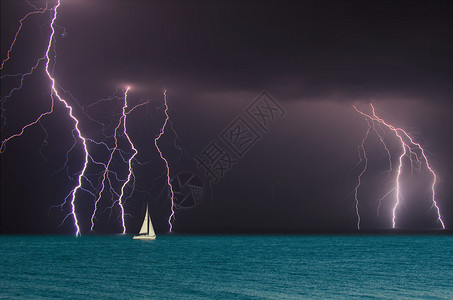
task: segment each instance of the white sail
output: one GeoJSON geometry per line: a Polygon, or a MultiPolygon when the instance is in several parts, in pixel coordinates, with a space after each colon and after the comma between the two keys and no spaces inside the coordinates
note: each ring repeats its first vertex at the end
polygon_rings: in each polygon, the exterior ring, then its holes
{"type": "Polygon", "coordinates": [[[135,239],[150,239],[152,240],[156,238],[155,232],[152,224],[150,216],[148,210],[148,206],[147,204],[144,220],[140,230],[139,234],[133,237],[135,239]]]}
{"type": "Polygon", "coordinates": [[[148,207],[147,205],[145,215],[143,223],[139,232],[140,235],[147,234],[148,234],[148,225],[149,221],[148,223],[149,216],[148,211],[148,207]]]}

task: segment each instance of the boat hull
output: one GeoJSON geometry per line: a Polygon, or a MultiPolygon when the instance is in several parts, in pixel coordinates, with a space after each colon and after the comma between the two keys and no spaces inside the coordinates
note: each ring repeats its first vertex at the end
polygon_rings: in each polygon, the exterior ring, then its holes
{"type": "Polygon", "coordinates": [[[133,237],[133,239],[146,240],[155,240],[156,238],[156,236],[155,235],[151,236],[147,235],[137,235],[133,237]]]}

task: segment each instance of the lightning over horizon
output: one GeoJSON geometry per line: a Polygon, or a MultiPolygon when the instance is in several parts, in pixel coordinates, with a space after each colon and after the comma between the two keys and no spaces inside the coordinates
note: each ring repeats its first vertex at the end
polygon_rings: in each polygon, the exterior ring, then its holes
{"type": "Polygon", "coordinates": [[[357,229],[361,230],[360,229],[360,225],[361,219],[359,209],[358,190],[361,184],[361,179],[364,173],[366,172],[368,164],[368,159],[366,154],[365,147],[364,145],[370,133],[372,127],[370,123],[367,118],[367,121],[368,125],[366,133],[361,143],[358,147],[359,161],[357,164],[357,166],[363,163],[363,167],[357,178],[357,184],[355,187],[354,191],[355,207],[357,219],[357,229]]]}
{"type": "Polygon", "coordinates": [[[452,148],[453,108],[450,70],[453,61],[447,50],[451,42],[449,4],[424,2],[408,11],[404,5],[366,3],[362,5],[326,3],[314,6],[308,2],[260,5],[253,3],[219,4],[193,0],[182,6],[180,2],[128,1],[1,0],[0,91],[0,234],[65,234],[73,236],[98,235],[139,235],[146,207],[157,235],[204,233],[345,232],[360,234],[364,232],[416,232],[451,233],[453,225],[453,163],[452,148]],[[402,36],[406,38],[395,49],[395,42],[402,36]],[[370,20],[370,26],[356,26],[370,20]],[[335,18],[340,13],[348,18],[335,18]]]}
{"type": "Polygon", "coordinates": [[[138,151],[135,147],[130,138],[127,132],[126,123],[127,115],[129,115],[134,109],[143,105],[148,104],[148,102],[144,102],[135,106],[126,112],[126,108],[128,107],[127,98],[127,94],[130,87],[127,87],[124,97],[124,105],[122,110],[123,126],[123,133],[133,151],[133,153],[128,160],[128,174],[127,178],[121,187],[121,191],[119,197],[117,201],[119,206],[121,209],[121,218],[123,230],[122,234],[126,234],[125,215],[124,209],[125,193],[125,188],[129,183],[134,176],[132,165],[133,160],[138,153],[138,151]]]}
{"type": "Polygon", "coordinates": [[[371,114],[368,114],[353,105],[355,111],[365,117],[368,127],[364,137],[359,147],[359,161],[357,166],[364,162],[364,166],[358,177],[358,183],[355,188],[354,192],[356,209],[358,221],[357,228],[360,229],[360,218],[359,209],[358,190],[361,184],[361,177],[366,172],[367,164],[367,159],[364,144],[370,133],[371,129],[376,133],[387,154],[389,165],[388,173],[392,172],[391,154],[382,136],[377,129],[375,125],[380,125],[394,133],[400,143],[401,149],[401,153],[398,157],[398,162],[395,179],[394,187],[378,199],[379,203],[378,212],[381,205],[382,200],[389,196],[395,190],[395,202],[392,209],[392,228],[397,228],[398,209],[401,204],[402,193],[401,180],[404,163],[405,156],[410,160],[411,173],[414,169],[413,165],[416,164],[416,168],[419,172],[422,164],[422,162],[433,178],[430,186],[431,192],[431,196],[432,208],[434,208],[437,214],[437,222],[441,224],[442,229],[446,229],[440,213],[440,209],[436,200],[436,192],[435,188],[437,181],[437,176],[431,166],[423,148],[420,143],[414,141],[413,139],[404,129],[396,127],[388,123],[378,116],[377,116],[375,108],[370,102],[371,114]]]}
{"type": "MultiPolygon", "coordinates": [[[[112,148],[110,148],[104,143],[100,143],[105,146],[110,153],[107,161],[104,165],[104,169],[102,173],[101,187],[98,192],[94,204],[94,209],[91,218],[91,225],[90,230],[93,231],[95,224],[95,218],[97,211],[99,202],[104,192],[107,180],[111,195],[116,197],[117,199],[112,201],[110,208],[112,209],[116,203],[120,209],[120,214],[122,233],[126,234],[125,213],[124,207],[125,195],[125,187],[134,179],[132,164],[138,152],[131,140],[127,132],[126,122],[127,116],[137,108],[150,103],[148,101],[135,105],[127,111],[128,105],[127,98],[130,87],[128,86],[124,91],[122,111],[114,130],[113,136],[114,144],[112,148]],[[115,153],[122,150],[118,148],[118,139],[120,134],[126,138],[133,152],[127,160],[121,155],[123,163],[127,163],[128,169],[127,179],[123,180],[119,194],[113,187],[112,180],[109,175],[110,173],[114,174],[116,180],[119,181],[118,174],[111,170],[111,166],[115,153]],[[120,133],[120,127],[123,127],[120,133]]],[[[131,193],[135,190],[133,187],[131,193]]]]}
{"type": "MultiPolygon", "coordinates": [[[[80,229],[76,212],[76,196],[78,191],[82,189],[83,181],[89,158],[86,139],[82,134],[79,128],[79,120],[73,115],[73,107],[64,99],[60,95],[56,87],[56,81],[49,69],[50,61],[51,60],[49,54],[51,50],[55,32],[55,22],[61,2],[58,0],[56,5],[53,9],[53,15],[50,24],[51,33],[44,56],[46,62],[45,65],[45,72],[51,83],[51,104],[49,110],[39,115],[36,120],[23,126],[19,133],[14,134],[2,141],[0,152],[5,151],[6,143],[12,139],[21,136],[27,128],[36,124],[45,116],[53,113],[54,109],[55,98],[65,106],[68,111],[68,117],[74,121],[74,129],[77,134],[78,139],[82,142],[84,153],[84,159],[82,168],[78,175],[77,184],[70,192],[70,200],[71,210],[70,214],[73,218],[76,236],[80,236],[80,229]]],[[[28,74],[31,74],[36,69],[42,58],[40,58],[37,63],[28,74]]],[[[9,50],[8,57],[2,63],[2,69],[4,64],[9,58],[9,50]]],[[[10,49],[12,49],[18,34],[16,34],[14,41],[10,49]]],[[[20,88],[22,87],[23,77],[22,75],[20,88]]],[[[23,27],[19,27],[20,30],[23,27]]],[[[68,215],[65,219],[70,216],[68,215]]]]}
{"type": "MultiPolygon", "coordinates": [[[[31,16],[49,11],[53,12],[49,25],[50,32],[47,45],[44,53],[36,62],[28,72],[15,75],[5,74],[0,78],[19,77],[19,86],[12,88],[2,99],[2,112],[4,103],[17,91],[22,89],[25,78],[33,73],[43,61],[45,62],[44,71],[47,78],[50,82],[50,107],[31,122],[27,123],[16,133],[12,134],[1,141],[0,153],[4,153],[8,142],[23,135],[26,130],[38,123],[44,131],[46,136],[43,142],[43,146],[47,145],[47,132],[45,128],[40,122],[46,116],[53,114],[56,103],[61,103],[67,109],[67,115],[74,123],[72,131],[73,143],[66,153],[66,160],[63,167],[55,173],[67,167],[69,160],[69,153],[74,150],[77,144],[81,143],[83,152],[83,160],[80,168],[76,173],[76,184],[59,205],[51,207],[59,207],[61,211],[65,205],[70,204],[70,211],[63,219],[61,224],[72,217],[76,236],[82,235],[77,210],[77,200],[80,193],[84,192],[90,195],[95,199],[93,212],[90,219],[91,223],[90,229],[93,230],[95,225],[95,216],[98,209],[98,205],[105,188],[105,180],[109,182],[109,190],[116,199],[112,201],[110,209],[117,205],[120,210],[120,214],[122,233],[126,233],[125,214],[124,204],[127,199],[134,191],[135,184],[133,170],[133,163],[138,152],[127,132],[126,118],[137,108],[149,103],[149,100],[128,108],[127,95],[130,88],[128,85],[124,93],[122,111],[113,135],[115,145],[111,148],[103,141],[99,142],[84,135],[80,128],[80,120],[74,113],[74,106],[62,96],[59,90],[70,95],[88,119],[102,125],[103,136],[106,125],[89,116],[85,110],[98,104],[105,100],[120,99],[114,95],[108,98],[99,100],[85,107],[80,106],[71,93],[61,88],[53,75],[53,69],[55,65],[51,68],[51,57],[50,53],[55,46],[55,29],[58,10],[61,4],[59,0],[53,8],[49,9],[46,2],[46,7],[41,9],[33,6],[35,10],[26,14],[19,22],[19,27],[7,52],[7,56],[2,62],[1,67],[2,71],[9,60],[17,39],[23,27],[24,21],[31,16]],[[103,166],[101,185],[97,192],[91,191],[97,189],[88,177],[86,172],[90,163],[97,166],[103,166]],[[95,160],[88,150],[88,143],[103,147],[111,153],[108,160],[105,164],[100,160],[95,160]],[[120,158],[127,166],[128,173],[126,179],[119,179],[119,175],[110,168],[115,153],[119,153],[120,158]],[[125,159],[126,152],[118,147],[118,135],[124,136],[133,152],[129,157],[125,159]],[[114,190],[109,174],[114,174],[115,181],[122,182],[119,192],[114,190]],[[132,185],[131,191],[126,195],[126,187],[132,185]]],[[[67,178],[72,181],[73,177],[66,169],[67,178]]],[[[6,119],[2,113],[3,124],[6,119]]]]}
{"type": "Polygon", "coordinates": [[[174,219],[174,193],[172,183],[171,185],[170,170],[169,165],[167,160],[160,149],[158,145],[159,140],[165,132],[166,125],[169,121],[168,107],[167,98],[167,93],[165,89],[163,91],[164,105],[164,109],[165,119],[159,132],[159,133],[154,140],[154,144],[159,154],[165,165],[166,171],[166,182],[168,186],[171,205],[170,210],[170,214],[168,220],[169,228],[169,232],[172,232],[172,227],[173,227],[172,223],[174,219]]]}

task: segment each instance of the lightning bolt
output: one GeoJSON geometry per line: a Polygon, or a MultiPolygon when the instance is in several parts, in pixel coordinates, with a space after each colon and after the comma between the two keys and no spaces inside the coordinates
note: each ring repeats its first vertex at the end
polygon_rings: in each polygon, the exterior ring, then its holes
{"type": "MultiPolygon", "coordinates": [[[[122,110],[122,114],[118,121],[118,123],[114,130],[114,146],[110,151],[110,155],[104,169],[103,176],[101,183],[101,188],[98,193],[97,197],[94,203],[94,208],[91,219],[91,231],[93,231],[95,224],[95,216],[97,211],[97,207],[105,188],[105,181],[108,180],[110,188],[112,185],[110,179],[108,175],[110,170],[110,166],[112,162],[114,154],[117,150],[118,146],[118,131],[124,120],[125,123],[125,110],[127,106],[127,95],[129,88],[128,86],[124,93],[124,104],[122,110]]],[[[123,233],[125,232],[124,219],[124,209],[120,204],[121,210],[121,214],[123,233]]]]}
{"type": "MultiPolygon", "coordinates": [[[[9,77],[21,77],[19,86],[12,88],[6,96],[2,97],[2,112],[4,102],[23,86],[24,79],[35,71],[41,63],[45,61],[45,73],[50,82],[50,107],[33,121],[25,125],[16,133],[1,141],[0,154],[6,150],[6,144],[11,140],[22,135],[28,128],[38,123],[43,129],[47,136],[47,132],[40,122],[42,118],[53,113],[56,101],[63,104],[67,108],[68,117],[73,120],[74,124],[72,131],[74,142],[67,152],[64,165],[57,173],[65,168],[69,179],[72,180],[74,175],[70,175],[67,164],[69,160],[69,154],[80,141],[83,146],[84,160],[81,169],[77,174],[77,184],[57,207],[61,209],[70,202],[71,210],[62,220],[62,224],[69,218],[73,218],[76,237],[81,234],[78,218],[76,212],[76,200],[81,191],[88,193],[94,198],[94,209],[91,220],[91,230],[93,230],[96,212],[107,181],[110,187],[110,191],[115,199],[111,208],[117,205],[120,209],[122,232],[126,232],[124,203],[132,194],[135,190],[135,177],[133,171],[133,162],[140,164],[135,158],[138,152],[127,131],[127,116],[137,108],[148,103],[147,101],[129,108],[127,97],[129,87],[125,88],[123,100],[122,112],[114,131],[114,145],[112,149],[103,141],[99,142],[82,135],[79,126],[80,121],[73,113],[74,107],[60,95],[71,96],[71,101],[78,105],[82,112],[89,120],[101,125],[104,138],[108,138],[105,133],[106,127],[111,126],[99,121],[87,114],[86,110],[104,101],[120,99],[115,93],[108,98],[99,100],[85,107],[81,106],[72,94],[59,86],[52,74],[55,66],[54,60],[51,68],[51,51],[55,61],[56,56],[54,49],[55,33],[57,15],[62,1],[58,0],[55,6],[51,10],[47,6],[41,9],[27,2],[34,10],[20,19],[18,28],[5,58],[0,65],[2,70],[9,60],[18,37],[23,27],[25,20],[33,15],[41,14],[47,11],[51,12],[50,31],[49,39],[43,55],[36,61],[29,71],[15,75],[2,75],[2,79],[9,77]],[[109,152],[109,158],[107,162],[97,161],[91,156],[88,150],[88,143],[103,147],[109,152]],[[120,179],[119,175],[111,169],[112,159],[117,152],[123,163],[127,164],[128,176],[124,179],[120,179]],[[86,174],[89,163],[102,167],[102,171],[93,175],[102,176],[101,188],[96,192],[89,191],[97,189],[89,178],[90,174],[86,174]],[[129,144],[132,151],[131,155],[118,148],[118,136],[123,136],[129,144]],[[122,183],[119,193],[115,191],[112,185],[112,179],[122,183]],[[126,187],[132,186],[132,191],[126,194],[126,187]],[[108,174],[114,174],[114,179],[110,178],[108,174]]],[[[2,113],[2,121],[6,120],[2,113]]],[[[43,146],[47,143],[45,138],[43,146]]]]}
{"type": "MultiPolygon", "coordinates": [[[[54,39],[55,31],[55,21],[57,17],[58,8],[60,7],[60,0],[58,0],[56,5],[53,9],[53,15],[50,24],[51,32],[45,53],[45,54],[42,58],[38,59],[37,63],[27,75],[31,74],[37,67],[43,58],[45,61],[45,72],[51,83],[51,96],[50,94],[51,102],[49,110],[39,115],[36,120],[23,126],[19,133],[14,134],[2,141],[0,149],[0,152],[6,151],[5,150],[6,143],[12,139],[22,135],[26,129],[36,124],[45,116],[53,113],[55,98],[64,105],[68,111],[68,115],[74,122],[74,131],[77,137],[82,143],[84,151],[84,161],[83,166],[78,176],[77,185],[68,195],[64,201],[65,204],[67,199],[70,199],[71,208],[71,212],[66,216],[64,220],[71,216],[73,217],[76,237],[80,235],[80,229],[78,222],[75,205],[77,192],[84,189],[82,188],[83,180],[88,163],[89,157],[87,146],[87,140],[82,134],[79,128],[79,120],[73,115],[73,107],[64,99],[60,95],[56,87],[56,81],[49,70],[50,60],[49,54],[51,50],[54,39]]],[[[12,49],[16,39],[22,27],[22,23],[24,19],[34,13],[31,13],[22,19],[21,25],[15,36],[15,38],[10,49],[12,49]]],[[[9,54],[6,59],[2,63],[2,67],[9,58],[9,54]]],[[[43,12],[48,8],[46,7],[42,12],[43,12]]],[[[35,13],[39,13],[42,11],[37,11],[35,13]]],[[[24,76],[22,76],[23,81],[24,76]]]]}
{"type": "Polygon", "coordinates": [[[169,120],[168,107],[166,91],[164,88],[163,92],[164,100],[165,111],[164,109],[165,118],[164,122],[159,132],[159,133],[154,140],[154,143],[156,148],[159,153],[160,157],[163,161],[165,165],[166,169],[166,179],[169,190],[171,205],[170,211],[171,211],[168,221],[169,227],[169,232],[172,232],[172,222],[174,219],[174,193],[170,177],[170,170],[169,165],[167,160],[164,156],[158,145],[158,142],[161,137],[165,132],[165,129],[169,120]]]}
{"type": "Polygon", "coordinates": [[[51,88],[52,92],[51,97],[53,102],[53,94],[68,110],[68,115],[75,122],[74,128],[78,138],[82,141],[84,152],[84,161],[82,169],[78,176],[78,183],[76,187],[72,190],[71,195],[71,213],[73,217],[74,221],[74,225],[76,228],[76,236],[80,235],[80,230],[76,213],[75,209],[75,205],[76,195],[78,191],[82,187],[82,183],[88,163],[89,155],[87,147],[87,140],[83,137],[81,132],[79,128],[79,121],[73,114],[73,110],[72,106],[61,97],[58,92],[56,88],[56,82],[49,71],[49,67],[50,61],[49,52],[51,48],[54,35],[55,31],[54,24],[57,17],[57,12],[60,5],[60,0],[58,2],[54,9],[54,15],[51,22],[50,26],[52,31],[49,40],[48,46],[46,52],[46,66],[45,71],[48,77],[51,82],[51,88]]]}
{"type": "MultiPolygon", "coordinates": [[[[127,132],[127,116],[137,108],[149,103],[149,101],[144,102],[134,106],[128,110],[128,105],[127,98],[130,87],[127,87],[124,93],[122,111],[121,115],[115,128],[113,136],[114,141],[114,145],[111,149],[103,142],[97,143],[98,145],[102,145],[106,147],[110,153],[108,160],[104,165],[104,170],[102,174],[101,188],[97,194],[94,204],[94,209],[91,218],[91,230],[94,231],[95,221],[95,216],[98,208],[98,204],[106,187],[106,182],[107,180],[110,192],[117,197],[110,208],[113,208],[114,205],[118,205],[120,209],[121,224],[122,228],[122,234],[126,233],[125,216],[124,204],[125,200],[125,187],[132,182],[134,182],[134,175],[132,166],[132,162],[135,161],[135,157],[138,153],[138,151],[135,147],[130,137],[127,132]],[[126,163],[128,167],[128,174],[126,180],[120,180],[117,174],[111,170],[111,166],[114,154],[118,152],[124,163],[126,163]],[[118,139],[120,134],[126,138],[133,152],[133,154],[126,160],[121,153],[121,149],[118,149],[118,139]],[[123,181],[119,194],[114,190],[111,179],[109,176],[110,172],[114,174],[117,181],[123,181]]],[[[135,190],[132,187],[132,192],[135,190]]],[[[99,101],[105,100],[103,98],[99,101]]]]}
{"type": "Polygon", "coordinates": [[[130,87],[128,87],[125,93],[125,104],[122,111],[124,121],[123,122],[123,131],[124,135],[128,141],[133,151],[133,155],[129,158],[128,163],[128,174],[127,179],[122,186],[120,196],[118,200],[118,204],[121,209],[121,217],[123,230],[122,234],[126,233],[126,228],[124,214],[124,190],[134,176],[132,166],[132,162],[138,152],[131,140],[127,132],[126,127],[126,118],[135,108],[139,107],[148,103],[149,102],[145,102],[134,107],[126,113],[127,103],[127,93],[130,87]]]}
{"type": "MultiPolygon", "coordinates": [[[[368,114],[360,110],[355,106],[353,106],[355,110],[366,118],[369,126],[366,135],[368,136],[370,129],[370,121],[374,126],[374,122],[387,128],[392,132],[393,132],[400,142],[402,151],[398,159],[397,174],[395,180],[394,188],[392,189],[379,200],[381,200],[388,196],[393,190],[396,190],[396,199],[392,211],[392,227],[396,229],[397,223],[397,211],[401,201],[401,182],[402,170],[404,161],[403,160],[406,155],[409,159],[412,167],[415,161],[420,169],[422,162],[426,167],[432,176],[431,195],[432,207],[436,209],[437,215],[437,220],[443,229],[445,228],[436,199],[436,193],[435,188],[437,180],[437,176],[431,166],[423,148],[420,144],[414,141],[413,139],[404,129],[396,127],[388,123],[381,118],[377,116],[374,106],[370,103],[372,114],[368,114]],[[416,151],[420,153],[418,155],[416,151]]],[[[358,203],[357,190],[360,185],[360,177],[364,171],[359,176],[359,184],[356,188],[356,204],[358,203]]],[[[381,135],[379,135],[380,141],[385,145],[385,144],[381,135]]],[[[360,147],[364,153],[363,141],[360,147]]],[[[385,147],[389,156],[391,155],[386,146],[385,147]]],[[[390,157],[388,161],[391,163],[390,157]]]]}
{"type": "Polygon", "coordinates": [[[367,118],[368,127],[364,138],[363,138],[361,143],[358,147],[359,161],[357,165],[363,164],[362,170],[361,171],[358,176],[357,180],[357,184],[355,187],[354,191],[355,207],[357,218],[357,229],[360,230],[360,225],[361,219],[359,209],[358,191],[361,184],[361,179],[363,174],[366,172],[368,164],[368,160],[366,154],[365,147],[365,143],[370,133],[372,127],[370,123],[367,118]]]}

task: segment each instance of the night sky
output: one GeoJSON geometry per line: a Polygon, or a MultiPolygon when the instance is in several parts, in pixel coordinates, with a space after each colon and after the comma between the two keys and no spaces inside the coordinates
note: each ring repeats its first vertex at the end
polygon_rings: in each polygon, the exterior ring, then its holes
{"type": "MultiPolygon", "coordinates": [[[[72,105],[84,136],[109,143],[121,109],[121,99],[107,100],[92,106],[95,102],[113,95],[122,97],[124,87],[131,85],[128,100],[131,106],[150,101],[128,116],[127,130],[139,153],[135,162],[136,190],[125,202],[128,233],[137,233],[147,202],[157,233],[167,232],[170,203],[163,175],[164,165],[155,148],[154,141],[165,119],[162,90],[166,89],[170,116],[174,131],[168,130],[158,144],[169,162],[172,179],[184,173],[194,175],[205,190],[197,204],[175,210],[174,232],[289,232],[356,231],[354,192],[360,168],[357,149],[367,130],[367,120],[353,109],[353,105],[369,113],[368,103],[372,102],[379,116],[398,127],[404,128],[422,145],[438,178],[436,199],[447,230],[453,228],[453,53],[453,5],[448,1],[303,1],[297,2],[121,1],[62,0],[58,12],[50,65],[63,97],[72,105]],[[214,140],[236,162],[215,183],[197,163],[214,140]],[[249,147],[238,155],[221,140],[239,121],[256,135],[242,139],[246,148],[249,138],[257,137],[249,147]],[[278,110],[263,128],[247,113],[256,109],[263,96],[278,110]],[[106,124],[103,132],[99,122],[106,124]]],[[[71,207],[56,208],[76,184],[77,173],[81,170],[83,155],[80,142],[66,155],[73,143],[72,130],[74,125],[61,103],[56,103],[54,112],[7,144],[1,156],[1,233],[75,233],[71,216],[61,224],[71,207]],[[68,156],[68,169],[62,169],[68,156]]],[[[41,62],[33,74],[24,80],[23,88],[8,99],[4,98],[19,82],[3,75],[20,73],[30,69],[44,53],[49,39],[52,10],[27,19],[2,73],[2,141],[50,107],[50,83],[44,72],[45,62],[41,62]]],[[[378,213],[378,199],[393,187],[396,172],[385,173],[388,167],[384,149],[376,135],[370,135],[365,144],[369,161],[359,193],[362,230],[391,229],[395,192],[384,199],[378,213]]],[[[398,229],[440,229],[430,198],[430,177],[425,167],[413,172],[407,164],[402,173],[402,202],[398,210],[398,229]]],[[[22,17],[33,8],[24,1],[5,1],[1,0],[1,57],[3,62],[22,17]]],[[[118,207],[107,209],[112,203],[107,196],[101,200],[95,233],[120,233],[118,207]]],[[[76,209],[83,234],[89,233],[94,198],[84,191],[77,193],[76,209]]],[[[382,127],[381,131],[393,156],[392,161],[395,168],[401,149],[394,135],[382,127]]],[[[99,169],[90,165],[87,176],[94,186],[84,183],[84,188],[95,194],[100,185],[99,169]]],[[[99,160],[105,160],[106,152],[91,143],[89,152],[99,160]]],[[[121,179],[128,175],[118,159],[114,165],[121,179]]],[[[39,7],[45,7],[45,2],[29,1],[39,7]]],[[[127,156],[131,149],[122,141],[127,156]]]]}

